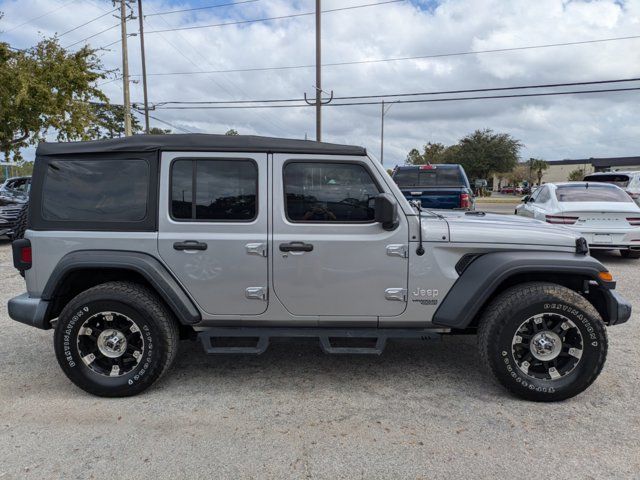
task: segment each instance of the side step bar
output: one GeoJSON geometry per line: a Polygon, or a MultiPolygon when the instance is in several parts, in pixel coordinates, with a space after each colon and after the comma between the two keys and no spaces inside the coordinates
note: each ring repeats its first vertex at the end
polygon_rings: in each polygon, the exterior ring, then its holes
{"type": "Polygon", "coordinates": [[[268,347],[271,339],[279,337],[318,338],[323,352],[329,354],[382,354],[389,338],[439,339],[441,334],[432,329],[350,328],[266,327],[212,327],[198,332],[198,338],[207,354],[252,354],[256,355],[264,353],[268,347]],[[231,341],[240,339],[251,340],[253,344],[240,346],[218,345],[226,339],[231,341]],[[348,346],[350,342],[356,344],[368,340],[371,346],[348,346]]]}

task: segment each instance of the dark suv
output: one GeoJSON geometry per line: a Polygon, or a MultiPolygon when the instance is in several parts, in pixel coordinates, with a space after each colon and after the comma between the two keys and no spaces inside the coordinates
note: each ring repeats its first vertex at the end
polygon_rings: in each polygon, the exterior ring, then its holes
{"type": "Polygon", "coordinates": [[[12,239],[14,235],[14,229],[18,221],[20,214],[28,200],[31,183],[31,177],[14,177],[6,180],[0,187],[0,236],[7,236],[12,239]]]}
{"type": "Polygon", "coordinates": [[[392,177],[404,195],[409,200],[419,200],[423,208],[434,209],[452,209],[475,210],[475,203],[473,193],[468,179],[462,166],[457,164],[429,164],[423,165],[397,166],[392,173],[392,177]]]}

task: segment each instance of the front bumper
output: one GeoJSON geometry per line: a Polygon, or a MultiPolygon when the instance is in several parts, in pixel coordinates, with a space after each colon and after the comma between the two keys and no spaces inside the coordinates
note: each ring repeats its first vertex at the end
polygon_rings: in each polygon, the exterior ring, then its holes
{"type": "Polygon", "coordinates": [[[39,298],[29,297],[28,292],[8,300],[8,312],[11,319],[41,329],[50,329],[51,325],[47,320],[47,314],[49,302],[39,298]]]}
{"type": "Polygon", "coordinates": [[[614,290],[606,290],[607,310],[609,317],[607,322],[609,326],[622,324],[628,321],[631,315],[632,310],[632,306],[627,300],[614,290]]]}

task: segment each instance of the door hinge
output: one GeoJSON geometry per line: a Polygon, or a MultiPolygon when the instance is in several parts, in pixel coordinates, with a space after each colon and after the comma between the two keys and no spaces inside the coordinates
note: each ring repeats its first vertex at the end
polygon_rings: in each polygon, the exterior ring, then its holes
{"type": "Polygon", "coordinates": [[[249,243],[245,245],[245,246],[247,254],[253,255],[257,255],[265,257],[267,256],[267,248],[266,243],[249,243]]]}
{"type": "Polygon", "coordinates": [[[385,290],[385,299],[392,301],[400,301],[407,302],[407,290],[403,288],[389,288],[385,290]]]}
{"type": "Polygon", "coordinates": [[[248,287],[245,291],[246,298],[250,299],[254,299],[267,300],[267,289],[264,287],[248,287]]]}
{"type": "Polygon", "coordinates": [[[386,254],[389,256],[397,256],[403,258],[408,258],[408,250],[406,244],[391,244],[386,246],[386,254]]]}

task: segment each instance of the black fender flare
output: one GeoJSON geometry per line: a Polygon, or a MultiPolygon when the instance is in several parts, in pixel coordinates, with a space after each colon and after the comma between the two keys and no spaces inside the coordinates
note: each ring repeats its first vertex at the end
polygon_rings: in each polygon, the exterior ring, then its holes
{"type": "Polygon", "coordinates": [[[65,255],[55,267],[42,293],[41,299],[48,301],[53,300],[62,283],[69,274],[78,270],[93,269],[116,269],[133,271],[141,275],[167,304],[181,324],[192,325],[201,322],[201,314],[197,307],[181,286],[162,263],[152,256],[145,253],[132,251],[100,250],[80,250],[65,255]]]}
{"type": "Polygon", "coordinates": [[[521,274],[534,273],[560,274],[581,276],[595,281],[608,292],[615,287],[615,282],[606,282],[599,278],[598,273],[608,271],[601,263],[591,256],[564,252],[526,251],[503,251],[481,254],[469,263],[446,295],[433,316],[432,323],[439,326],[458,329],[467,328],[499,286],[510,277],[521,274]]]}

